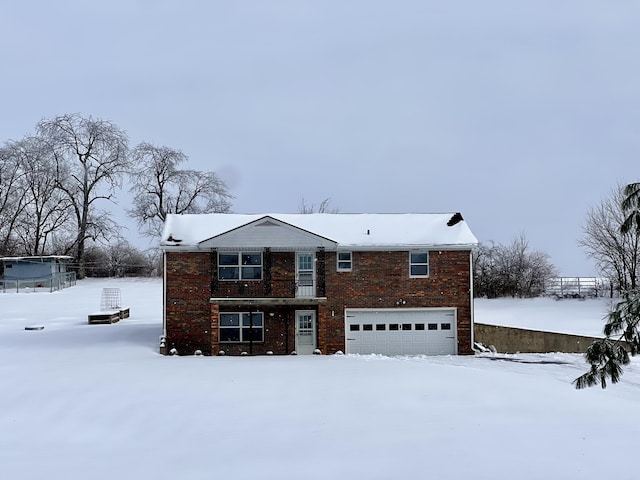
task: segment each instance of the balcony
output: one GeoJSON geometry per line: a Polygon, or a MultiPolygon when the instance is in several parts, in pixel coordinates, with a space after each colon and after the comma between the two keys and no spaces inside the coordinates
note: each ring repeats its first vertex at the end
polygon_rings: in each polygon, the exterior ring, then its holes
{"type": "Polygon", "coordinates": [[[264,280],[260,281],[218,281],[212,292],[211,303],[223,305],[246,305],[250,304],[273,305],[313,305],[326,302],[326,297],[317,295],[317,282],[313,281],[298,282],[293,280],[264,280]]]}

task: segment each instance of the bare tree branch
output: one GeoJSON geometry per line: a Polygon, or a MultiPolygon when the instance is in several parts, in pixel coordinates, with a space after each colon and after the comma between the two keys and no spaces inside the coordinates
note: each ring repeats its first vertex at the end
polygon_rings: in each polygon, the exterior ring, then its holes
{"type": "Polygon", "coordinates": [[[215,173],[180,169],[179,166],[188,160],[187,156],[179,150],[164,146],[156,146],[149,143],[141,143],[132,151],[132,159],[136,169],[131,174],[132,187],[131,192],[135,195],[133,208],[128,211],[129,215],[135,219],[146,235],[159,237],[165,217],[171,213],[181,214],[198,213],[223,213],[229,211],[231,197],[223,181],[219,179],[215,173]]]}
{"type": "Polygon", "coordinates": [[[636,229],[623,230],[626,219],[623,207],[626,191],[622,186],[618,185],[612,191],[609,197],[596,206],[589,210],[583,230],[583,236],[579,241],[579,245],[585,249],[588,256],[594,260],[598,269],[602,275],[613,280],[618,290],[628,290],[636,287],[640,258],[640,234],[636,229]]]}

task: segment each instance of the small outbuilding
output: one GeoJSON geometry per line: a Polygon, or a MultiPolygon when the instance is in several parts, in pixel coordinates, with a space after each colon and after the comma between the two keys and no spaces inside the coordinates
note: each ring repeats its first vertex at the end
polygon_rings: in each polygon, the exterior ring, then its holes
{"type": "Polygon", "coordinates": [[[26,288],[40,288],[52,291],[75,285],[76,281],[76,273],[67,271],[67,264],[73,257],[60,255],[42,256],[4,257],[0,258],[0,291],[14,290],[19,291],[26,288]]]}

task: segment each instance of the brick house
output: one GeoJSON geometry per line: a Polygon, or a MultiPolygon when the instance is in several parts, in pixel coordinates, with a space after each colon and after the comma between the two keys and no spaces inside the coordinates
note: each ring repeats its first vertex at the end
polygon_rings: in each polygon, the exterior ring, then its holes
{"type": "Polygon", "coordinates": [[[178,354],[192,354],[199,349],[204,355],[274,354],[349,353],[398,355],[411,354],[471,354],[473,341],[473,296],[471,252],[477,241],[460,214],[277,214],[253,215],[235,214],[169,215],[165,223],[161,244],[164,254],[164,305],[163,324],[164,352],[176,348],[178,354]]]}

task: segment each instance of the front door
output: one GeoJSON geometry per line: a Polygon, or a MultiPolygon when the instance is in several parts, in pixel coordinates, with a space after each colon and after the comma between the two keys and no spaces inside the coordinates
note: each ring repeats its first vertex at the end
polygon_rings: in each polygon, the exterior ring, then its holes
{"type": "Polygon", "coordinates": [[[296,311],[296,353],[300,355],[305,355],[312,354],[316,348],[316,327],[315,329],[316,320],[315,311],[296,311]]]}
{"type": "Polygon", "coordinates": [[[296,262],[296,297],[315,297],[315,281],[314,254],[311,252],[298,252],[296,262]]]}

